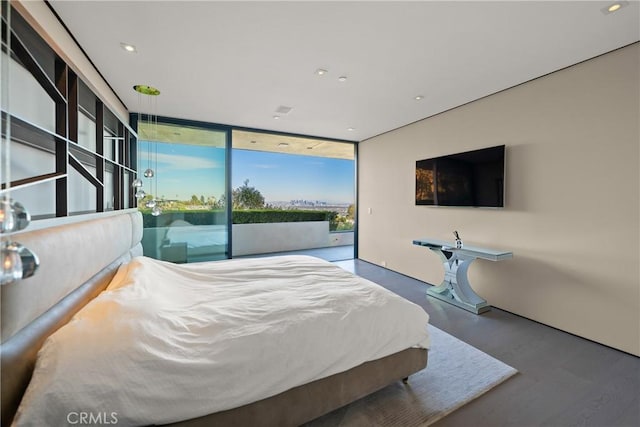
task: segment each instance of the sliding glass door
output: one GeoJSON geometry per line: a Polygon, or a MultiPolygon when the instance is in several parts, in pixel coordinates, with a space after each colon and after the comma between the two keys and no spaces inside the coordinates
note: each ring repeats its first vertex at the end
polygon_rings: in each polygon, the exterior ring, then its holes
{"type": "Polygon", "coordinates": [[[333,261],[354,258],[355,222],[355,144],[348,142],[251,130],[233,129],[232,134],[232,152],[233,252],[234,256],[289,252],[304,253],[333,261]]]}
{"type": "Polygon", "coordinates": [[[154,258],[179,263],[219,260],[230,257],[229,233],[229,219],[227,213],[227,193],[228,131],[210,126],[199,126],[173,119],[147,120],[143,117],[137,122],[138,136],[138,176],[142,181],[142,186],[138,190],[138,206],[143,214],[144,223],[143,246],[145,255],[154,258]]]}

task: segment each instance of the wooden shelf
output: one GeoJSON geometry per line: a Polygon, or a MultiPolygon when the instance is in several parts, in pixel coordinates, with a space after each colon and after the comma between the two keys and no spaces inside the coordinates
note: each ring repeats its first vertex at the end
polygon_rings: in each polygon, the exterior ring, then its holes
{"type": "MultiPolygon", "coordinates": [[[[39,126],[28,122],[17,116],[11,115],[11,139],[16,142],[36,148],[51,153],[55,153],[59,145],[66,145],[67,139],[39,126]]],[[[3,127],[5,127],[7,118],[6,112],[2,111],[2,117],[3,127]]]]}
{"type": "MultiPolygon", "coordinates": [[[[61,178],[65,178],[67,174],[59,173],[52,173],[48,174],[45,174],[24,179],[18,180],[11,182],[10,190],[16,190],[20,189],[34,185],[41,184],[45,182],[53,181],[61,178]]],[[[4,191],[6,187],[6,184],[2,183],[0,188],[4,191]]]]}

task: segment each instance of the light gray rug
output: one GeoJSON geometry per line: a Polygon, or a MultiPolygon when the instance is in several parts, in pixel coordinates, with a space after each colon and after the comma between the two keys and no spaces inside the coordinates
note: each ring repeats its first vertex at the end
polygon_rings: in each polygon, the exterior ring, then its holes
{"type": "Polygon", "coordinates": [[[324,416],[306,425],[310,427],[403,426],[428,426],[460,407],[490,390],[516,373],[515,369],[446,333],[430,325],[431,345],[429,352],[427,368],[409,377],[409,384],[405,385],[401,382],[395,383],[371,395],[324,416]]]}

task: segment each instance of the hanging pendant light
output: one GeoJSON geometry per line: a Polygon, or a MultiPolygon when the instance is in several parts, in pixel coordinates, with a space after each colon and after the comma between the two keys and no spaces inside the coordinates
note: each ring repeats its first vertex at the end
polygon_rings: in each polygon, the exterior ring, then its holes
{"type": "Polygon", "coordinates": [[[13,242],[7,241],[2,241],[1,252],[2,271],[0,277],[0,285],[8,284],[21,279],[23,274],[22,267],[22,263],[19,251],[13,242]]]}
{"type": "Polygon", "coordinates": [[[5,240],[1,246],[1,256],[0,260],[2,264],[2,270],[0,276],[0,286],[33,276],[39,265],[39,260],[37,255],[21,244],[16,242],[5,240]]]}
{"type": "Polygon", "coordinates": [[[16,202],[4,196],[0,201],[0,233],[8,233],[25,229],[28,225],[30,221],[30,215],[21,203],[16,202]]]}
{"type": "MultiPolygon", "coordinates": [[[[151,139],[147,136],[147,167],[142,176],[150,180],[149,189],[149,193],[152,198],[144,203],[144,207],[152,209],[152,215],[157,216],[161,214],[160,201],[157,197],[158,190],[157,185],[157,142],[155,142],[155,166],[156,172],[152,167],[152,156],[151,139]],[[155,181],[155,198],[154,196],[153,185],[155,181]]],[[[155,113],[155,104],[151,102],[160,94],[160,90],[148,85],[136,85],[132,87],[138,93],[139,109],[142,110],[142,99],[141,95],[147,95],[149,102],[149,110],[146,115],[147,119],[146,127],[144,126],[139,126],[138,130],[141,137],[142,135],[142,128],[144,127],[145,131],[153,130],[153,139],[157,141],[157,116],[155,113]]],[[[147,193],[142,190],[143,181],[138,178],[131,184],[136,190],[135,196],[140,200],[146,197],[147,193]]],[[[144,125],[139,112],[138,115],[138,123],[144,125]]]]}

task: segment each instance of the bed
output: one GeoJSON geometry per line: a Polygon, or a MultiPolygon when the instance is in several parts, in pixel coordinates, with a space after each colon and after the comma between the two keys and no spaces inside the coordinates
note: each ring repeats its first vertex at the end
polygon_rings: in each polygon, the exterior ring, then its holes
{"type": "MultiPolygon", "coordinates": [[[[321,284],[333,280],[336,266],[306,257],[285,257],[278,260],[247,260],[241,265],[236,260],[180,266],[140,257],[142,227],[140,213],[128,211],[122,214],[20,234],[20,241],[40,255],[42,268],[34,277],[2,288],[2,425],[10,425],[24,396],[17,420],[36,425],[37,416],[24,415],[50,403],[43,396],[41,371],[57,341],[64,343],[60,348],[86,347],[95,351],[87,356],[94,360],[107,353],[109,347],[91,343],[93,333],[99,334],[100,325],[112,327],[110,320],[122,317],[102,309],[96,311],[104,315],[99,322],[83,322],[94,307],[113,307],[114,295],[120,292],[139,292],[152,284],[155,290],[158,279],[148,280],[141,285],[129,282],[149,269],[160,277],[222,277],[234,286],[215,285],[212,302],[233,295],[228,305],[213,314],[216,319],[237,301],[250,301],[245,307],[260,307],[253,292],[238,295],[241,277],[234,277],[235,272],[257,270],[256,283],[261,287],[270,284],[260,298],[298,300],[294,320],[266,311],[255,313],[245,310],[241,316],[231,313],[231,319],[248,317],[251,339],[239,354],[236,369],[213,370],[210,360],[204,360],[197,371],[189,371],[195,392],[200,397],[210,386],[204,382],[209,375],[227,385],[248,383],[250,391],[213,392],[211,398],[201,399],[195,411],[188,402],[176,403],[179,407],[167,418],[152,418],[158,405],[167,407],[170,394],[153,399],[147,413],[130,415],[122,412],[116,415],[123,424],[163,424],[181,426],[216,425],[232,426],[237,425],[291,426],[300,425],[404,378],[424,368],[427,362],[428,336],[406,332],[411,344],[372,339],[372,335],[383,334],[384,326],[376,327],[362,343],[350,348],[350,339],[345,334],[345,349],[338,359],[346,354],[358,353],[360,347],[373,347],[372,356],[363,353],[345,366],[333,361],[324,367],[305,368],[304,363],[289,372],[273,370],[262,365],[263,359],[279,359],[278,352],[270,353],[268,342],[277,343],[297,330],[299,336],[311,335],[306,344],[286,345],[291,356],[282,369],[318,350],[306,346],[319,344],[326,332],[314,335],[302,329],[305,323],[321,323],[312,315],[305,321],[306,307],[316,306],[321,312],[329,307],[324,300],[321,284]],[[279,298],[279,278],[292,266],[309,269],[307,273],[294,273],[301,277],[318,276],[305,293],[279,298]],[[252,384],[255,372],[251,370],[272,372],[271,378],[252,384]],[[87,323],[89,335],[79,336],[65,332],[87,323]],[[251,389],[259,389],[263,381],[268,393],[251,395],[251,389]],[[42,349],[36,372],[32,379],[38,351],[42,349]],[[72,342],[61,340],[66,335],[73,336],[72,342]],[[233,371],[247,371],[234,378],[233,371]],[[274,336],[279,327],[285,332],[274,336]],[[59,329],[51,340],[46,338],[59,329]],[[266,342],[260,334],[267,334],[266,342]]],[[[135,368],[122,369],[128,358],[125,353],[138,354],[119,329],[118,335],[124,347],[105,357],[114,362],[113,375],[130,372],[133,379],[127,390],[136,389],[135,368]]],[[[175,396],[191,392],[188,380],[173,378],[171,384],[175,396]]],[[[79,369],[60,370],[63,379],[76,383],[74,375],[81,375],[82,362],[71,364],[79,369]]],[[[167,299],[189,303],[183,297],[194,290],[185,288],[167,299]]],[[[353,304],[359,299],[351,297],[343,316],[359,312],[353,304]]],[[[214,351],[232,342],[207,338],[214,351]]],[[[166,323],[171,327],[184,328],[183,320],[169,316],[166,323]]],[[[412,304],[402,305],[398,301],[399,317],[415,309],[412,304]]],[[[414,313],[426,334],[427,314],[414,313]]],[[[219,336],[206,329],[212,327],[209,320],[204,321],[203,337],[219,336]]],[[[180,364],[195,360],[188,347],[180,364]]],[[[340,280],[356,280],[355,276],[343,272],[340,280]]],[[[108,410],[122,410],[113,406],[94,416],[109,416],[108,410]]],[[[90,401],[71,396],[81,405],[91,405],[90,401]]],[[[106,389],[100,380],[93,386],[102,392],[106,389]]],[[[170,279],[165,285],[169,296],[173,290],[170,279]]],[[[358,321],[363,325],[369,322],[368,314],[358,321]]],[[[357,282],[356,291],[362,293],[361,283],[357,282]]],[[[201,302],[206,311],[210,311],[208,303],[201,302]]],[[[65,394],[53,388],[51,394],[65,394]]],[[[79,409],[90,411],[100,409],[85,407],[79,409]]],[[[156,312],[156,306],[150,305],[150,311],[156,312]]],[[[330,348],[325,343],[318,348],[330,348]]],[[[382,305],[396,305],[393,301],[382,305]]]]}

